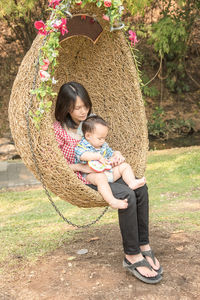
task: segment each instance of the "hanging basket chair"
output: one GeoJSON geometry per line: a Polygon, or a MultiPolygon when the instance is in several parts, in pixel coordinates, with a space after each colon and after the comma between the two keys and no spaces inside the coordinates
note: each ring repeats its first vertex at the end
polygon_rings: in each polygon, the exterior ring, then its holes
{"type": "MultiPolygon", "coordinates": [[[[93,5],[88,5],[83,8],[73,8],[71,13],[80,17],[78,22],[90,20],[84,30],[80,33],[80,26],[72,23],[70,36],[62,37],[60,44],[58,62],[55,77],[57,81],[54,91],[58,92],[61,85],[69,81],[76,81],[81,83],[88,91],[93,104],[93,112],[103,117],[110,124],[110,130],[108,142],[113,149],[121,151],[131,165],[137,177],[144,175],[148,145],[147,125],[145,111],[136,70],[130,49],[123,32],[119,31],[110,32],[109,23],[102,19],[102,10],[93,5]],[[93,30],[94,23],[99,32],[95,34],[97,29],[93,30]],[[83,18],[79,16],[88,16],[83,18]]],[[[17,151],[26,165],[33,173],[37,179],[41,180],[46,187],[60,198],[80,207],[95,207],[107,205],[99,193],[83,184],[69,167],[59,147],[55,137],[53,124],[55,120],[54,114],[56,97],[55,97],[51,112],[45,115],[38,131],[30,117],[28,124],[26,117],[30,110],[36,110],[38,105],[36,97],[32,95],[32,101],[30,105],[30,91],[33,87],[36,66],[40,48],[45,37],[38,35],[23,60],[20,67],[13,86],[9,106],[9,115],[10,127],[17,151]]],[[[36,75],[36,87],[40,81],[39,74],[36,75]]]]}

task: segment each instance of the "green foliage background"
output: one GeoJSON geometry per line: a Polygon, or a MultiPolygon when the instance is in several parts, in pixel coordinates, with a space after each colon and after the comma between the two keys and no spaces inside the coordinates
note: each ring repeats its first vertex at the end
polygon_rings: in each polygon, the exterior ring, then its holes
{"type": "Polygon", "coordinates": [[[36,35],[36,32],[33,25],[36,20],[45,19],[47,18],[47,14],[46,9],[48,5],[48,0],[9,0],[5,1],[0,1],[0,17],[8,26],[11,30],[15,38],[20,42],[22,47],[25,53],[30,47],[32,42],[36,35]]]}
{"type": "MultiPolygon", "coordinates": [[[[132,16],[139,15],[145,15],[145,11],[150,7],[155,7],[155,4],[162,6],[160,17],[156,22],[146,27],[143,24],[143,37],[145,30],[148,42],[153,46],[154,50],[165,62],[168,78],[167,83],[169,88],[173,91],[178,92],[187,91],[188,87],[181,84],[182,79],[186,76],[184,69],[184,62],[188,49],[190,41],[190,35],[195,21],[199,16],[200,0],[164,0],[160,1],[150,0],[111,0],[115,2],[121,1],[125,7],[125,15],[128,11],[132,16]]],[[[0,2],[0,18],[4,20],[11,29],[14,35],[21,43],[25,52],[29,49],[32,42],[36,34],[33,24],[35,20],[46,20],[47,16],[48,0],[9,0],[0,2]]],[[[94,0],[83,0],[84,4],[94,0]]],[[[142,34],[140,28],[136,28],[142,34]]]]}
{"type": "MultiPolygon", "coordinates": [[[[190,58],[190,54],[192,38],[192,32],[196,23],[199,18],[200,0],[133,0],[111,0],[113,1],[123,3],[125,8],[124,13],[124,21],[128,20],[127,16],[132,16],[132,21],[126,23],[126,29],[131,29],[137,32],[139,41],[150,45],[152,54],[157,58],[152,60],[152,67],[156,60],[161,62],[162,70],[161,75],[164,79],[164,84],[170,92],[184,95],[184,93],[190,91],[190,85],[188,82],[188,73],[186,69],[186,63],[190,58]],[[149,12],[155,8],[159,8],[160,14],[155,22],[145,23],[145,17],[149,12]],[[140,22],[137,21],[140,15],[140,22]]],[[[5,1],[0,1],[0,20],[6,23],[8,27],[12,32],[12,40],[18,40],[20,43],[25,54],[30,47],[36,35],[36,31],[34,27],[34,21],[40,20],[46,21],[49,15],[48,6],[48,0],[9,0],[5,1]]],[[[174,124],[167,126],[163,118],[162,107],[155,110],[149,123],[149,132],[156,136],[166,136],[167,130],[173,128],[174,124]]],[[[157,99],[163,97],[156,87],[148,85],[150,80],[146,78],[146,74],[142,74],[142,82],[141,86],[144,96],[157,99]]],[[[37,91],[37,98],[47,97],[47,95],[41,95],[40,91],[37,91]]],[[[83,0],[84,3],[93,2],[96,0],[83,0]]],[[[193,126],[188,123],[183,125],[189,128],[193,126]]],[[[47,94],[51,96],[52,92],[50,89],[47,94]]],[[[44,109],[42,102],[40,112],[44,109]]],[[[196,88],[200,86],[197,81],[196,88]]],[[[5,39],[10,37],[5,35],[5,39]]],[[[35,116],[36,119],[41,116],[35,116]]],[[[103,0],[99,0],[102,4],[103,0]]],[[[138,57],[140,61],[140,53],[138,57]]]]}

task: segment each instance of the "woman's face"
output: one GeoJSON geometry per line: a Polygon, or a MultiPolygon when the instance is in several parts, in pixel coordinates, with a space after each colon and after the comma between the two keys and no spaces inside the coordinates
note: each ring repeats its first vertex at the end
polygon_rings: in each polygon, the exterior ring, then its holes
{"type": "Polygon", "coordinates": [[[88,115],[89,109],[90,108],[87,108],[82,100],[79,96],[77,96],[74,109],[70,113],[70,115],[73,120],[76,124],[78,124],[86,119],[88,115]]]}

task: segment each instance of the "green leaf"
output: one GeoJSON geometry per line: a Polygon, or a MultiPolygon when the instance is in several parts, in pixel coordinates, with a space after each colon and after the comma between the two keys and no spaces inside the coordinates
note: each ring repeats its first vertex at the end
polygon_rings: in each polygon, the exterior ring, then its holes
{"type": "Polygon", "coordinates": [[[101,1],[99,1],[96,3],[97,7],[99,7],[100,8],[102,4],[101,1]]]}
{"type": "Polygon", "coordinates": [[[42,98],[46,96],[46,92],[47,91],[43,90],[39,92],[41,93],[40,94],[42,98]]]}
{"type": "Polygon", "coordinates": [[[51,108],[52,104],[52,101],[48,101],[46,104],[46,106],[47,108],[51,108]]]}
{"type": "Polygon", "coordinates": [[[30,90],[30,94],[34,95],[38,92],[36,90],[30,90]]]}

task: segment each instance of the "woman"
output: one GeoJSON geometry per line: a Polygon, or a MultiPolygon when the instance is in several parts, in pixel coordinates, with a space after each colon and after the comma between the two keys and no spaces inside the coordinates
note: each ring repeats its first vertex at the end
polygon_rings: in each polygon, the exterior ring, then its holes
{"type": "MultiPolygon", "coordinates": [[[[142,281],[148,283],[153,284],[158,282],[162,279],[161,275],[163,271],[158,261],[154,256],[149,244],[148,213],[148,193],[147,186],[145,185],[135,190],[130,189],[121,178],[114,183],[110,183],[110,187],[115,198],[123,200],[128,199],[128,207],[125,209],[119,209],[118,211],[119,223],[122,237],[125,256],[123,262],[123,266],[135,276],[142,281]]],[[[86,173],[92,172],[90,168],[86,165],[74,163],[75,156],[74,153],[74,148],[81,138],[81,122],[84,121],[91,112],[92,104],[87,91],[82,85],[76,82],[69,82],[61,86],[56,103],[55,114],[56,121],[54,124],[55,133],[57,141],[71,169],[76,173],[78,177],[83,183],[96,190],[96,186],[89,183],[81,174],[81,172],[86,173]]],[[[118,152],[115,159],[115,165],[119,165],[124,159],[120,152],[118,152]]]]}

